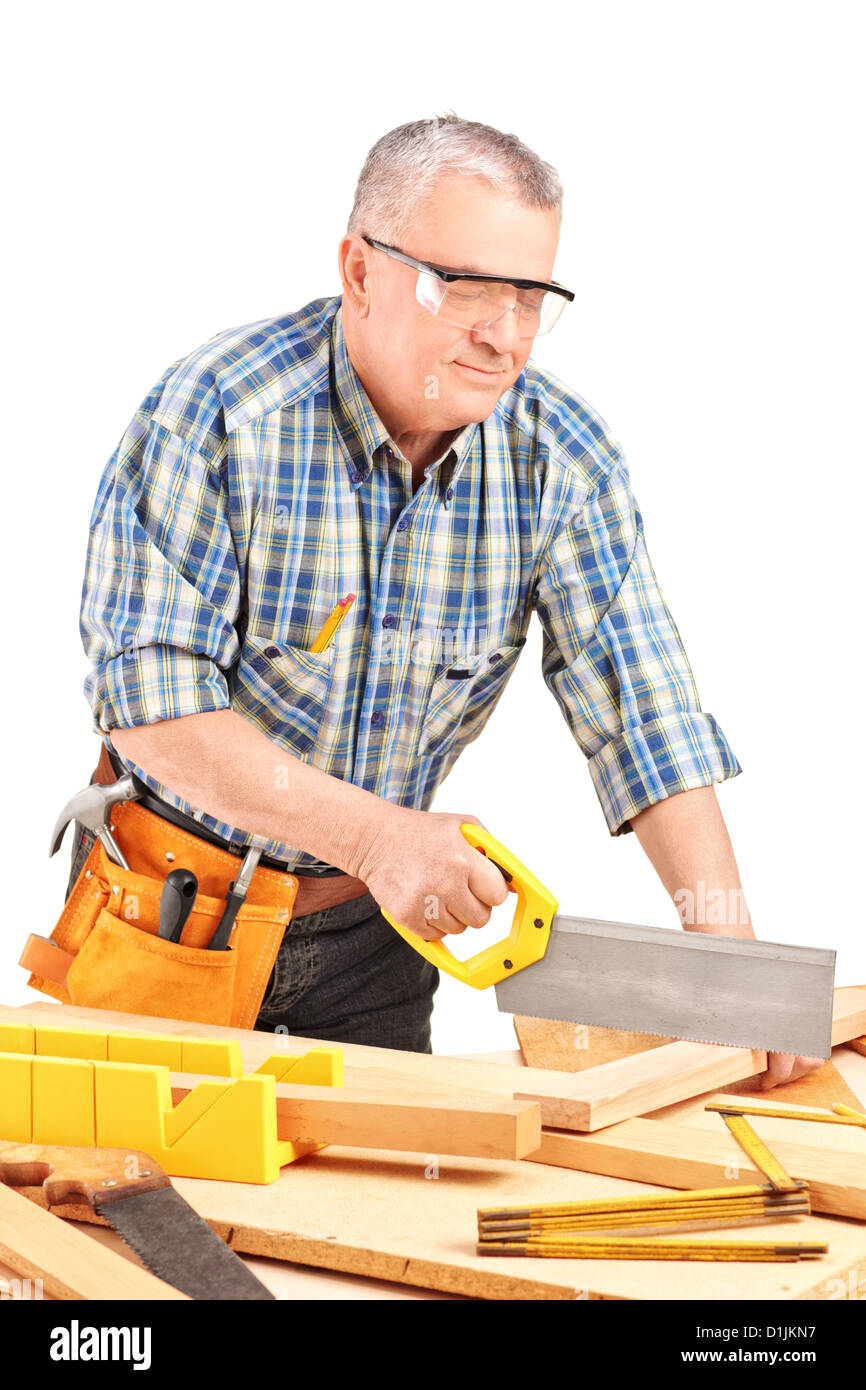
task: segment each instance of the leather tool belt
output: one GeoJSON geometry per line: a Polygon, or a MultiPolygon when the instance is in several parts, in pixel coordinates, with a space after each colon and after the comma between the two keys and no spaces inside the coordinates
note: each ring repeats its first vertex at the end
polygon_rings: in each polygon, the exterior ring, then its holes
{"type": "MultiPolygon", "coordinates": [[[[29,985],[61,1002],[81,1006],[253,1029],[298,892],[299,878],[263,858],[256,869],[233,928],[229,950],[206,949],[224,910],[227,892],[241,865],[241,856],[221,846],[216,837],[188,829],[188,818],[177,816],[170,819],[150,808],[163,803],[151,797],[116,804],[111,811],[111,830],[130,867],[128,871],[110,860],[99,840],[92,845],[50,938],[30,936],[19,962],[30,971],[29,985]],[[178,944],[158,937],[160,902],[164,878],[174,868],[189,868],[198,878],[198,893],[178,944]]],[[[118,774],[104,748],[93,781],[113,782],[118,774]]]]}

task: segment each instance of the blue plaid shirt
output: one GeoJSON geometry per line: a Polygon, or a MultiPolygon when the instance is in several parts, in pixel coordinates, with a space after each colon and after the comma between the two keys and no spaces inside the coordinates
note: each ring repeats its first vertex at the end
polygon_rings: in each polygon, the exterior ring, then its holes
{"type": "MultiPolygon", "coordinates": [[[[85,686],[98,732],[231,707],[256,724],[280,750],[401,805],[425,809],[460,752],[482,731],[519,658],[533,610],[543,627],[543,675],[584,755],[611,835],[629,831],[629,818],[668,795],[735,776],[742,769],[714,718],[701,710],[689,661],[652,569],[622,450],[589,404],[531,361],[485,421],[464,427],[413,494],[410,463],[398,451],[365,393],[346,350],[339,297],[314,301],[297,312],[223,332],[167,368],[137,410],[103,473],[92,515],[80,626],[91,668],[85,686]],[[308,650],[336,601],[350,591],[358,596],[327,651],[308,650]]],[[[239,846],[252,837],[184,801],[129,763],[157,794],[239,846]]],[[[321,861],[282,842],[256,841],[292,866],[315,867],[321,861]]]]}

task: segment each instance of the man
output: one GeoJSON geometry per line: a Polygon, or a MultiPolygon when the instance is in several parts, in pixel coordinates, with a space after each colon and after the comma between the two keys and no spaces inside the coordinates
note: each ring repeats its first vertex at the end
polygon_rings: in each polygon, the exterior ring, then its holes
{"type": "MultiPolygon", "coordinates": [[[[544,627],[544,676],[588,762],[610,834],[635,833],[671,896],[704,884],[737,898],[740,877],[712,784],[742,770],[716,722],[701,709],[688,661],[651,567],[623,453],[587,403],[528,360],[535,337],[551,328],[570,295],[552,280],[562,212],[557,173],[513,136],[451,116],[402,126],[381,139],[367,157],[339,257],[343,296],[315,301],[296,312],[223,333],[170,367],[143,402],[103,476],[93,515],[82,615],[95,726],[161,801],[223,841],[241,847],[257,836],[271,862],[301,876],[301,891],[260,1012],[258,1025],[314,1037],[428,1051],[436,971],[393,932],[378,907],[428,940],[483,925],[507,893],[498,869],[466,844],[458,826],[476,817],[427,811],[437,786],[466,744],[480,732],[513,669],[534,610],[544,627]],[[357,596],[324,651],[314,641],[335,604],[351,592],[357,596]]],[[[768,1085],[802,1074],[820,1061],[776,1055],[765,1080],[768,1085]]],[[[696,929],[754,936],[746,921],[694,921],[696,929]]]]}

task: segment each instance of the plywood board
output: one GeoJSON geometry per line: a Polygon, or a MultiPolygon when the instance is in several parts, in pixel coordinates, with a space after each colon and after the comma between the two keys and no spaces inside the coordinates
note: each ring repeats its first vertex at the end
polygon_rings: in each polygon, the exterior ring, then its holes
{"type": "MultiPolygon", "coordinates": [[[[255,1186],[176,1178],[177,1189],[236,1251],[479,1298],[513,1300],[640,1299],[742,1300],[852,1297],[859,1284],[866,1295],[866,1229],[857,1223],[816,1216],[748,1228],[748,1239],[792,1239],[826,1242],[830,1252],[821,1259],[797,1264],[661,1264],[632,1261],[545,1260],[480,1257],[475,1254],[477,1208],[486,1206],[582,1200],[657,1191],[663,1188],[531,1163],[506,1160],[441,1159],[437,1165],[422,1156],[330,1147],[286,1168],[275,1185],[255,1186]]],[[[596,1136],[571,1136],[577,1142],[596,1143],[596,1136]]],[[[697,1232],[695,1239],[714,1234],[697,1232]]]]}
{"type": "Polygon", "coordinates": [[[671,1038],[616,1029],[515,1015],[513,1023],[522,1058],[526,1066],[570,1072],[580,1072],[610,1061],[648,1051],[671,1042],[671,1038]]]}

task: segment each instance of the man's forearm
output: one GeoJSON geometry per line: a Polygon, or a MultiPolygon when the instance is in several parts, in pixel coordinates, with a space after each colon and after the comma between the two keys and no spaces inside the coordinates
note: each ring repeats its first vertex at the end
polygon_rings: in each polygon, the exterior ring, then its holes
{"type": "Polygon", "coordinates": [[[232,710],[221,710],[112,732],[111,738],[116,750],[177,796],[227,824],[309,853],[356,876],[373,822],[383,808],[383,799],[308,765],[278,747],[251,722],[232,710]]]}
{"type": "Polygon", "coordinates": [[[459,827],[465,822],[480,824],[472,814],[420,811],[403,807],[307,765],[282,749],[235,711],[223,710],[112,732],[112,742],[119,752],[179,798],[227,824],[312,854],[359,880],[389,915],[429,941],[487,923],[492,907],[504,901],[508,890],[498,868],[468,845],[459,827]],[[437,907],[431,918],[427,913],[431,903],[437,907]]]}
{"type": "Polygon", "coordinates": [[[734,853],[713,785],[675,794],[647,808],[630,822],[639,842],[678,909],[682,923],[688,929],[752,938],[754,931],[743,893],[734,853]]]}

